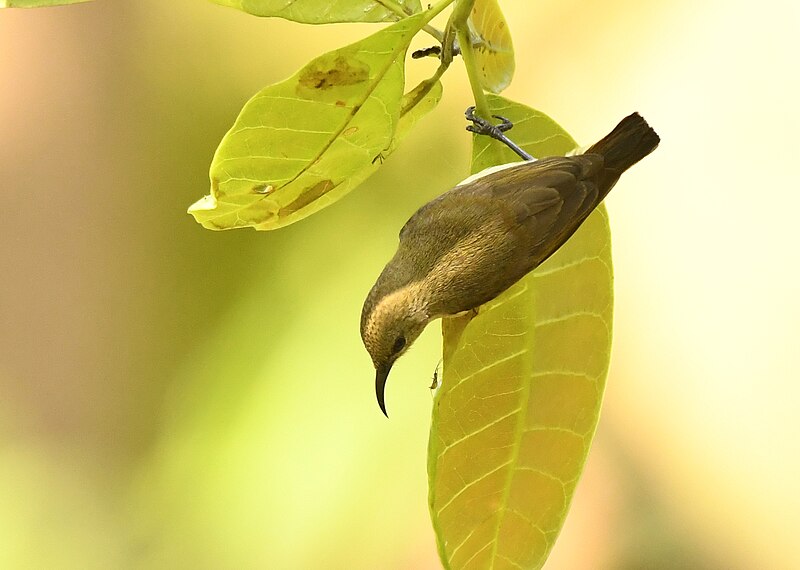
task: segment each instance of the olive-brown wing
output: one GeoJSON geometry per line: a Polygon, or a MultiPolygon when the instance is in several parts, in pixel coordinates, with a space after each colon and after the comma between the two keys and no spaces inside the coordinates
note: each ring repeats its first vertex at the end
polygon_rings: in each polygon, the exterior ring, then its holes
{"type": "Polygon", "coordinates": [[[456,187],[421,208],[407,223],[401,232],[397,262],[399,267],[407,267],[416,276],[406,275],[405,280],[431,279],[430,290],[437,292],[436,311],[442,314],[452,314],[473,308],[497,296],[542,262],[565,242],[596,204],[597,190],[590,177],[592,164],[580,157],[569,158],[557,157],[512,167],[456,187]]]}
{"type": "Polygon", "coordinates": [[[599,194],[596,182],[597,174],[602,170],[603,160],[599,155],[584,155],[575,157],[554,157],[543,159],[529,165],[525,164],[504,171],[506,175],[495,179],[488,177],[475,181],[476,186],[472,191],[481,194],[490,194],[495,202],[513,213],[513,218],[508,219],[508,230],[521,248],[519,255],[526,258],[524,272],[529,271],[541,263],[566,242],[580,224],[597,205],[599,194]]]}

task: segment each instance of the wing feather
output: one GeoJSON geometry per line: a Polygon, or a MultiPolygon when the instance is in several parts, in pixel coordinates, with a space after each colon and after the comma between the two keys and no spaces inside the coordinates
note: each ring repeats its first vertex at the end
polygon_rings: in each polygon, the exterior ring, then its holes
{"type": "Polygon", "coordinates": [[[595,174],[602,169],[603,158],[598,155],[582,155],[577,157],[553,157],[511,167],[457,186],[424,206],[411,217],[400,232],[400,245],[392,266],[394,275],[387,279],[387,287],[423,279],[436,281],[430,288],[453,293],[452,297],[442,298],[438,308],[444,315],[461,311],[459,304],[465,299],[479,303],[494,297],[542,262],[562,245],[596,206],[599,198],[595,174]],[[485,271],[465,271],[466,266],[475,266],[487,267],[485,271]]]}

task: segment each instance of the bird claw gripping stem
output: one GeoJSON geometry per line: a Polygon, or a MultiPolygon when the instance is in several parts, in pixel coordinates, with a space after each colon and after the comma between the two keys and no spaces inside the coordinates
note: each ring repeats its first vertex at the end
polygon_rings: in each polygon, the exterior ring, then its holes
{"type": "Polygon", "coordinates": [[[465,112],[465,118],[473,124],[467,125],[466,130],[476,134],[489,136],[501,142],[507,146],[522,158],[527,161],[534,160],[534,157],[523,150],[515,143],[508,138],[504,133],[513,127],[513,123],[507,118],[497,115],[493,115],[493,117],[502,121],[500,125],[494,125],[487,120],[474,114],[475,107],[471,106],[465,112]]]}

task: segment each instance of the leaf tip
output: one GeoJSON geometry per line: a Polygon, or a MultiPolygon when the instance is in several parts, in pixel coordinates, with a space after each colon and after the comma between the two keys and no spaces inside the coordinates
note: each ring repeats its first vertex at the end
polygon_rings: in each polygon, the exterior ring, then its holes
{"type": "Polygon", "coordinates": [[[216,209],[217,205],[217,201],[215,197],[210,193],[194,203],[188,208],[187,212],[197,218],[198,213],[216,209]]]}

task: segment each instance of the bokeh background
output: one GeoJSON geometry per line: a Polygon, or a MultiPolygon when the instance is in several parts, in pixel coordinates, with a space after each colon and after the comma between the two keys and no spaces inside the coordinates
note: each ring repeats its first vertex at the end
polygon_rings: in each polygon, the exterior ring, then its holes
{"type": "MultiPolygon", "coordinates": [[[[316,55],[373,31],[367,24],[316,27],[256,18],[200,0],[107,0],[59,8],[0,12],[0,568],[104,568],[439,569],[428,513],[425,457],[432,396],[427,387],[440,353],[440,329],[433,325],[394,370],[387,392],[392,421],[382,418],[374,401],[372,368],[357,331],[362,300],[395,246],[398,228],[417,207],[466,175],[470,145],[462,116],[471,93],[460,65],[446,75],[444,100],[372,179],[336,205],[281,231],[212,233],[195,224],[185,208],[208,191],[207,169],[215,147],[248,97],[267,84],[281,80],[316,55]]],[[[800,295],[797,146],[800,131],[799,4],[794,1],[505,0],[517,52],[517,78],[505,94],[556,117],[583,145],[595,141],[632,110],[639,110],[663,137],[660,149],[626,175],[607,201],[613,230],[616,283],[615,343],[599,432],[566,524],[547,569],[668,568],[787,569],[800,567],[800,420],[800,295]]],[[[434,62],[414,62],[413,78],[429,73],[434,62]]]]}

